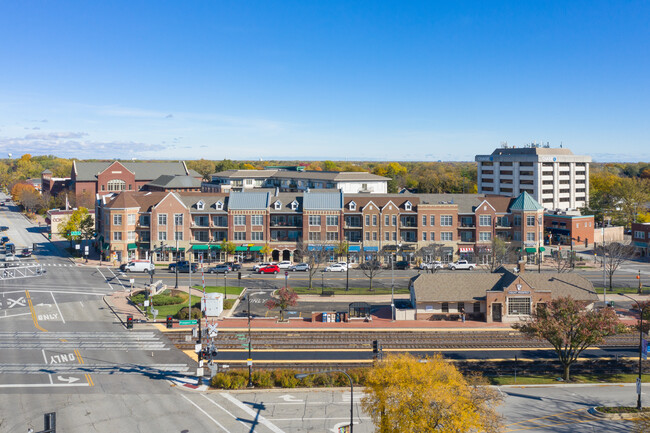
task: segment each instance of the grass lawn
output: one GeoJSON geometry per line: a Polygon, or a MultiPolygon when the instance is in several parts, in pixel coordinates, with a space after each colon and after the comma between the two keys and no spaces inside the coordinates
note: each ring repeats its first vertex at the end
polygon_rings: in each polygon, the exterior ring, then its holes
{"type": "MultiPolygon", "coordinates": [[[[516,384],[513,375],[507,375],[495,377],[488,377],[489,382],[494,385],[512,385],[541,384],[557,384],[563,382],[557,380],[561,375],[533,375],[517,376],[516,384]]],[[[634,383],[639,375],[636,374],[622,374],[600,375],[577,375],[571,375],[571,383],[634,383]]],[[[650,374],[643,374],[642,381],[646,384],[650,379],[650,374]]]]}
{"type": "MultiPolygon", "coordinates": [[[[376,287],[371,291],[366,287],[361,288],[357,287],[351,287],[346,292],[345,287],[337,288],[326,287],[323,289],[318,285],[314,284],[312,290],[307,287],[290,287],[299,295],[320,295],[322,290],[329,292],[334,292],[335,295],[380,295],[391,294],[391,288],[383,288],[376,287]]],[[[395,288],[394,293],[397,294],[408,294],[409,290],[406,288],[395,288]]]]}
{"type": "MultiPolygon", "coordinates": [[[[243,291],[243,287],[231,286],[229,285],[227,288],[227,294],[229,298],[232,294],[232,297],[238,297],[241,293],[243,291]]],[[[224,286],[206,286],[206,293],[219,293],[224,294],[224,286]]],[[[194,286],[195,289],[202,290],[202,286],[194,286]]]]}
{"type": "MultiPolygon", "coordinates": [[[[631,294],[638,294],[638,287],[625,287],[623,288],[615,288],[611,289],[607,288],[607,294],[614,294],[618,293],[631,294]]],[[[595,287],[596,294],[603,294],[605,290],[601,287],[595,287]]],[[[642,291],[643,294],[649,294],[650,292],[647,288],[643,288],[642,291]]]]}

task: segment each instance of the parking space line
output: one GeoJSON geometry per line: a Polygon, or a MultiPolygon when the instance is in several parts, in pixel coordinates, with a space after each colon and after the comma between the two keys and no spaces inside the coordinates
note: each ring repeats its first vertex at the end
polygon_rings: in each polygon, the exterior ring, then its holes
{"type": "Polygon", "coordinates": [[[221,393],[221,396],[228,400],[250,416],[257,420],[268,428],[275,433],[285,433],[284,431],[276,426],[260,414],[256,412],[231,395],[227,393],[221,393]]]}
{"type": "MultiPolygon", "coordinates": [[[[47,359],[44,348],[43,350],[42,348],[42,352],[44,359],[45,364],[49,364],[47,360],[47,359]]],[[[48,375],[49,376],[50,384],[53,384],[52,375],[50,372],[48,375]]]]}
{"type": "Polygon", "coordinates": [[[53,300],[63,323],[65,324],[65,321],[60,309],[57,302],[56,301],[54,295],[52,291],[50,291],[51,296],[53,300]]]}
{"type": "MultiPolygon", "coordinates": [[[[236,420],[241,424],[248,429],[249,427],[247,424],[242,421],[236,416],[227,410],[222,406],[220,405],[215,401],[203,394],[201,396],[206,399],[213,404],[236,420]]],[[[253,433],[257,432],[255,431],[253,427],[250,431],[253,433]]]]}

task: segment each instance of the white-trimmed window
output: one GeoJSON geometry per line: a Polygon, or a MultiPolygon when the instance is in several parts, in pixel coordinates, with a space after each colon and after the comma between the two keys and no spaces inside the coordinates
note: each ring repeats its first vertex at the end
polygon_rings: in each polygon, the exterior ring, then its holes
{"type": "Polygon", "coordinates": [[[107,190],[110,191],[122,191],[126,189],[126,182],[122,180],[116,179],[112,179],[107,182],[107,190]]]}
{"type": "Polygon", "coordinates": [[[135,225],[136,223],[136,219],[137,215],[135,214],[127,214],[127,224],[131,225],[135,225]]]}
{"type": "Polygon", "coordinates": [[[431,226],[435,226],[435,222],[436,216],[434,215],[430,215],[430,224],[431,226]]]}
{"type": "Polygon", "coordinates": [[[122,225],[122,215],[116,214],[114,215],[113,216],[113,225],[122,225]]]}
{"type": "Polygon", "coordinates": [[[201,200],[196,204],[197,210],[204,210],[205,206],[205,202],[204,202],[201,200]]]}
{"type": "Polygon", "coordinates": [[[178,226],[182,226],[183,224],[183,214],[174,214],[174,224],[178,226]]]}
{"type": "Polygon", "coordinates": [[[535,241],[535,233],[533,232],[527,232],[526,235],[526,241],[535,241]]]}
{"type": "Polygon", "coordinates": [[[274,204],[274,209],[276,210],[280,210],[282,205],[283,204],[279,201],[276,201],[274,204]]]}
{"type": "Polygon", "coordinates": [[[430,232],[430,240],[431,242],[435,241],[435,232],[430,232]]]}
{"type": "Polygon", "coordinates": [[[427,224],[427,217],[426,215],[422,215],[422,226],[426,226],[427,224]]]}
{"type": "Polygon", "coordinates": [[[531,311],[531,298],[527,297],[512,297],[508,299],[508,315],[530,315],[531,311]]]}
{"type": "Polygon", "coordinates": [[[535,216],[533,215],[528,215],[526,218],[528,228],[529,227],[531,227],[535,225],[535,216]]]}
{"type": "Polygon", "coordinates": [[[492,222],[492,218],[491,215],[480,215],[479,218],[479,225],[484,227],[488,227],[491,226],[492,222]]]}
{"type": "Polygon", "coordinates": [[[175,240],[182,241],[183,239],[183,232],[181,231],[176,231],[175,234],[175,240]]]}
{"type": "Polygon", "coordinates": [[[369,226],[370,224],[370,217],[369,215],[365,215],[365,226],[369,226]]]}
{"type": "Polygon", "coordinates": [[[408,201],[407,201],[404,206],[406,211],[411,211],[412,209],[412,204],[408,201]]]}
{"type": "Polygon", "coordinates": [[[234,215],[233,218],[233,224],[236,225],[245,225],[246,223],[246,216],[244,215],[234,215]]]}
{"type": "Polygon", "coordinates": [[[645,232],[643,231],[635,231],[634,233],[634,237],[637,239],[645,239],[645,232]]]}
{"type": "Polygon", "coordinates": [[[263,241],[263,232],[259,231],[260,232],[251,232],[251,240],[254,241],[263,241]]]}
{"type": "Polygon", "coordinates": [[[251,225],[255,226],[259,226],[263,225],[263,215],[252,215],[251,218],[251,225]]]}
{"type": "Polygon", "coordinates": [[[392,233],[392,240],[395,241],[397,240],[397,232],[395,231],[393,232],[392,233]]]}
{"type": "Polygon", "coordinates": [[[321,224],[321,216],[319,215],[309,215],[309,217],[308,221],[310,226],[320,226],[321,224]]]}
{"type": "Polygon", "coordinates": [[[158,225],[166,226],[167,224],[167,214],[158,214],[158,225]]]}
{"type": "Polygon", "coordinates": [[[370,232],[365,232],[365,239],[366,241],[370,241],[370,232]]]}
{"type": "Polygon", "coordinates": [[[385,226],[389,226],[390,224],[390,215],[385,215],[385,226]]]}
{"type": "Polygon", "coordinates": [[[339,221],[338,216],[334,215],[329,215],[327,216],[326,217],[326,225],[329,226],[337,226],[339,225],[339,221]]]}
{"type": "Polygon", "coordinates": [[[234,240],[237,241],[242,241],[246,239],[246,232],[241,231],[238,231],[234,232],[234,240]]]}
{"type": "Polygon", "coordinates": [[[440,218],[440,225],[443,226],[452,226],[453,224],[453,216],[451,215],[441,215],[440,218]]]}
{"type": "Polygon", "coordinates": [[[390,232],[385,232],[385,239],[386,241],[390,241],[390,232]]]}
{"type": "Polygon", "coordinates": [[[372,232],[373,237],[373,241],[377,241],[377,232],[375,231],[372,232]]]}
{"type": "Polygon", "coordinates": [[[159,231],[158,234],[158,241],[166,241],[167,239],[167,232],[165,231],[159,231]]]}
{"type": "Polygon", "coordinates": [[[223,202],[219,201],[217,201],[215,205],[215,208],[218,210],[223,210],[223,202]]]}
{"type": "MultiPolygon", "coordinates": [[[[427,232],[422,232],[422,241],[427,241],[427,232]]],[[[424,218],[426,219],[426,215],[424,218]]]]}
{"type": "Polygon", "coordinates": [[[312,241],[320,241],[321,239],[321,232],[309,232],[308,237],[309,240],[312,241]]]}
{"type": "Polygon", "coordinates": [[[356,203],[353,201],[352,200],[349,204],[349,208],[351,211],[355,211],[356,209],[356,203]]]}
{"type": "Polygon", "coordinates": [[[134,231],[128,231],[127,235],[127,239],[130,241],[134,241],[136,238],[136,232],[134,231]]]}
{"type": "Polygon", "coordinates": [[[453,232],[441,232],[440,235],[440,240],[443,241],[453,241],[453,232]]]}
{"type": "Polygon", "coordinates": [[[488,242],[492,240],[492,233],[490,232],[479,232],[479,241],[484,242],[488,242]]]}
{"type": "Polygon", "coordinates": [[[372,215],[372,224],[373,226],[377,226],[377,222],[378,220],[377,215],[372,215]]]}
{"type": "Polygon", "coordinates": [[[328,232],[326,233],[327,241],[338,241],[339,239],[339,233],[337,232],[328,232]]]}
{"type": "Polygon", "coordinates": [[[298,208],[298,202],[294,200],[291,204],[291,209],[293,210],[297,210],[298,208]]]}
{"type": "Polygon", "coordinates": [[[116,241],[121,241],[122,239],[122,232],[118,231],[114,231],[116,232],[113,232],[113,240],[116,241]]]}

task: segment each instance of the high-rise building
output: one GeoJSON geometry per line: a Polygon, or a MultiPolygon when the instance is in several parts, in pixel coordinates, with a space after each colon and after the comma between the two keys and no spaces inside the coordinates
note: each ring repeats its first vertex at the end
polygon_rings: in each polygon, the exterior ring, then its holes
{"type": "Polygon", "coordinates": [[[589,202],[589,164],[592,158],[588,156],[575,155],[567,148],[553,148],[533,144],[518,148],[505,146],[497,149],[490,155],[477,155],[474,160],[478,163],[477,174],[478,192],[485,194],[496,194],[516,197],[523,192],[527,192],[547,210],[575,210],[584,207],[589,202]]]}

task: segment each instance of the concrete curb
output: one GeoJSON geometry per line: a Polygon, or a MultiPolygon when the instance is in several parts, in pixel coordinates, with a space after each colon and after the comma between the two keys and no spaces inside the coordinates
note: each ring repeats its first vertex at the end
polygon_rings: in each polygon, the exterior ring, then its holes
{"type": "Polygon", "coordinates": [[[596,407],[588,408],[588,413],[594,416],[604,419],[615,421],[628,420],[626,421],[638,420],[644,418],[644,415],[650,418],[650,412],[636,413],[606,413],[598,411],[596,407]]]}
{"type": "Polygon", "coordinates": [[[110,309],[112,313],[116,316],[122,325],[123,326],[126,328],[126,326],[124,322],[120,316],[115,310],[111,304],[107,300],[108,295],[106,295],[102,297],[102,298],[105,303],[110,309]]]}

